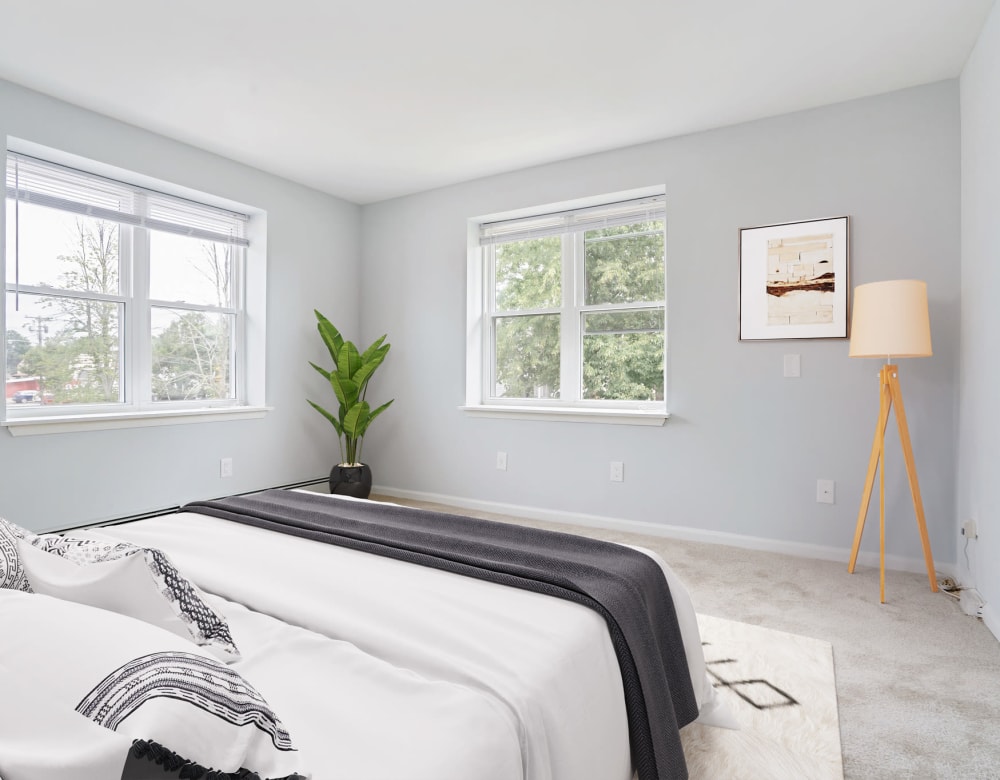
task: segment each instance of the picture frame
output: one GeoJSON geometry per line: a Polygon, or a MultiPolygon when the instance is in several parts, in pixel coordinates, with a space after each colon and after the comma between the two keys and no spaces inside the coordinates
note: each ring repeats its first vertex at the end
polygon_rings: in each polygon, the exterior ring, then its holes
{"type": "Polygon", "coordinates": [[[849,263],[849,217],[843,216],[739,229],[739,337],[740,341],[793,339],[848,338],[849,263]]]}

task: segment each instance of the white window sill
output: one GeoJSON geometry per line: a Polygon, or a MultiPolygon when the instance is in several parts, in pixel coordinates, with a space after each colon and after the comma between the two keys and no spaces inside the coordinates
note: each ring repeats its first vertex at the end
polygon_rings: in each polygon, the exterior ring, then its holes
{"type": "Polygon", "coordinates": [[[170,409],[146,411],[115,412],[80,415],[64,415],[10,418],[0,423],[13,436],[37,435],[128,428],[252,419],[262,418],[273,407],[247,406],[189,409],[170,409]]]}
{"type": "Polygon", "coordinates": [[[501,419],[525,419],[573,422],[652,426],[662,426],[670,416],[668,412],[631,409],[621,409],[537,406],[489,405],[475,405],[458,407],[463,411],[474,416],[501,419]]]}

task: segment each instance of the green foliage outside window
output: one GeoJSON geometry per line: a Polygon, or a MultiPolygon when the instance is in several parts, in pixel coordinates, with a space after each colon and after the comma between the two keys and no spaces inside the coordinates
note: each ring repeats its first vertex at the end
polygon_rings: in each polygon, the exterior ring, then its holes
{"type": "MultiPolygon", "coordinates": [[[[598,400],[663,400],[664,342],[664,241],[663,222],[644,222],[586,232],[583,244],[583,320],[581,324],[582,398],[598,400]],[[636,307],[623,310],[588,311],[589,307],[626,305],[636,307]],[[644,303],[659,304],[642,308],[644,303]]],[[[561,309],[563,296],[563,239],[558,236],[498,244],[495,249],[495,310],[499,315],[494,321],[495,395],[510,398],[560,398],[561,309]]]]}

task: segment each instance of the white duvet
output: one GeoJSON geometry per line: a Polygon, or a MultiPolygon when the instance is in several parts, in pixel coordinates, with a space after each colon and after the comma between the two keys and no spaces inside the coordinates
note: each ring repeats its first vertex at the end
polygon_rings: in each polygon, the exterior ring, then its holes
{"type": "MultiPolygon", "coordinates": [[[[198,514],[183,513],[102,529],[102,533],[165,551],[184,574],[217,598],[212,603],[226,614],[244,658],[235,667],[266,697],[287,726],[314,780],[624,780],[632,777],[623,690],[618,664],[602,617],[583,606],[551,597],[198,514]]],[[[679,620],[702,722],[724,722],[707,676],[693,608],[686,589],[658,557],[667,577],[679,620]]]]}

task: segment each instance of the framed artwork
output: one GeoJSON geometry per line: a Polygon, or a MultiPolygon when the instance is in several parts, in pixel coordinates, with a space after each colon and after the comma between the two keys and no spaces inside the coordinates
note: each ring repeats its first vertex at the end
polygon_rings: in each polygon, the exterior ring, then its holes
{"type": "Polygon", "coordinates": [[[849,293],[848,266],[848,217],[795,222],[739,229],[740,288],[739,311],[739,340],[758,340],[812,338],[846,338],[848,334],[848,305],[849,293]]]}

